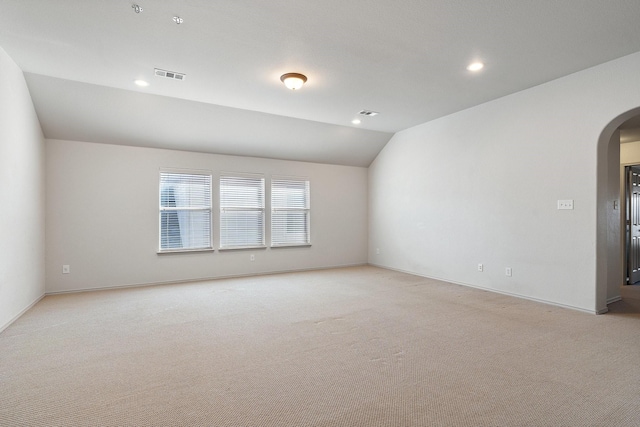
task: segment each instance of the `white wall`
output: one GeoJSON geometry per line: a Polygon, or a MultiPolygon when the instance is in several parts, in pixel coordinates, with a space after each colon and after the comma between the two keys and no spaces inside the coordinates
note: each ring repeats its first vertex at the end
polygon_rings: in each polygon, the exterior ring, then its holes
{"type": "MultiPolygon", "coordinates": [[[[47,237],[46,288],[48,293],[76,290],[229,276],[361,264],[367,263],[367,168],[362,168],[198,153],[56,140],[46,140],[47,237]],[[158,174],[161,167],[211,170],[215,181],[220,171],[262,173],[268,178],[272,175],[302,176],[311,179],[311,248],[300,248],[169,254],[158,255],[158,174]],[[71,274],[61,274],[62,264],[70,264],[71,274]],[[255,255],[255,261],[249,261],[251,253],[255,255]]],[[[214,246],[218,246],[218,230],[214,229],[214,246]]],[[[217,198],[213,197],[215,217],[217,198]]],[[[214,196],[218,193],[214,183],[214,196]]]]}
{"type": "MultiPolygon", "coordinates": [[[[590,311],[601,311],[607,295],[596,288],[596,249],[609,243],[598,231],[600,212],[598,193],[600,179],[608,187],[608,144],[600,148],[599,141],[605,127],[618,116],[640,105],[640,52],[398,133],[390,141],[370,167],[369,261],[373,264],[590,311]],[[558,199],[574,199],[575,210],[556,210],[558,199]],[[505,267],[512,267],[513,277],[505,276],[505,267]],[[477,272],[477,263],[484,263],[484,273],[477,272]]],[[[602,270],[606,282],[607,273],[605,260],[602,270]]],[[[602,233],[607,236],[605,221],[602,233]]]]}
{"type": "Polygon", "coordinates": [[[0,229],[2,233],[0,240],[0,331],[44,295],[44,150],[42,133],[22,72],[9,56],[0,47],[0,183],[0,200],[2,204],[0,211],[0,229]]]}
{"type": "MultiPolygon", "coordinates": [[[[623,144],[621,144],[620,163],[622,166],[629,165],[633,165],[640,164],[640,141],[636,141],[623,144]]],[[[625,170],[622,167],[621,170],[625,170]]]]}

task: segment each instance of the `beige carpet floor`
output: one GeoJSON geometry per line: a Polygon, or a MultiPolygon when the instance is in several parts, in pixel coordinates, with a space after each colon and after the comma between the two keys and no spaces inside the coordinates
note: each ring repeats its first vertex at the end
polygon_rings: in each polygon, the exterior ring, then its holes
{"type": "Polygon", "coordinates": [[[360,267],[171,285],[47,296],[0,335],[0,426],[538,426],[640,426],[640,293],[636,287],[625,287],[624,300],[611,306],[609,314],[598,316],[372,267],[360,267]]]}

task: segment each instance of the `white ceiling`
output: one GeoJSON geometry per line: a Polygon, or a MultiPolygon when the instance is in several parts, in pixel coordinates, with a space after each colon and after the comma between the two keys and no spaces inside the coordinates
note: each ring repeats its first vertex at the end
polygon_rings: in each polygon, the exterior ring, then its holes
{"type": "Polygon", "coordinates": [[[527,1],[499,0],[369,0],[279,1],[138,0],[144,11],[137,15],[132,8],[133,0],[0,0],[0,45],[24,71],[46,137],[53,138],[136,145],[362,166],[367,166],[395,132],[640,50],[640,2],[636,0],[549,0],[527,1]],[[307,74],[308,83],[297,93],[285,89],[278,77],[287,71],[307,74]],[[186,73],[183,83],[153,76],[154,67],[186,73]],[[362,108],[378,111],[381,115],[364,118],[358,127],[350,122],[362,108]],[[478,74],[464,69],[473,60],[483,60],[487,66],[478,74]],[[146,88],[135,87],[133,80],[143,78],[152,84],[146,88]],[[185,20],[178,26],[171,20],[176,14],[185,20]]]}

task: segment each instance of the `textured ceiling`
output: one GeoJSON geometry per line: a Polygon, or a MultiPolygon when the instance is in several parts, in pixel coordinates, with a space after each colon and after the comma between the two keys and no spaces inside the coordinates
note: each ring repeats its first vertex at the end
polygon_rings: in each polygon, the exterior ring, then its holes
{"type": "Polygon", "coordinates": [[[529,2],[508,0],[467,0],[397,1],[375,0],[275,1],[139,0],[144,11],[136,15],[129,0],[0,0],[0,45],[25,72],[44,131],[48,138],[72,139],[367,166],[395,132],[640,50],[637,26],[640,19],[639,0],[542,0],[529,2]],[[278,78],[287,71],[307,74],[309,81],[298,93],[286,90],[278,78]],[[152,76],[154,67],[186,73],[187,79],[181,83],[152,76]],[[360,109],[379,111],[381,115],[364,118],[358,127],[350,123],[360,109]],[[476,75],[464,69],[471,60],[484,60],[486,68],[476,75]],[[137,88],[132,81],[141,78],[152,83],[148,88],[137,88]],[[185,20],[178,26],[171,20],[176,14],[185,20]]]}

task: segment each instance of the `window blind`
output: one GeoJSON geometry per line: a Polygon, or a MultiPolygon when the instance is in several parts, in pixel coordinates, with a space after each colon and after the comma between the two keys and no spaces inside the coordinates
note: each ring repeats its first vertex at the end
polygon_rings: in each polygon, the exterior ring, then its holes
{"type": "Polygon", "coordinates": [[[220,179],[220,248],[235,248],[264,246],[265,200],[265,186],[263,177],[255,177],[223,175],[220,179]]]}
{"type": "Polygon", "coordinates": [[[302,245],[310,243],[310,193],[308,180],[283,179],[278,179],[274,178],[271,182],[271,236],[272,246],[281,246],[302,245]]]}
{"type": "Polygon", "coordinates": [[[160,177],[160,251],[190,250],[197,249],[212,249],[211,236],[211,175],[161,172],[160,177]]]}

